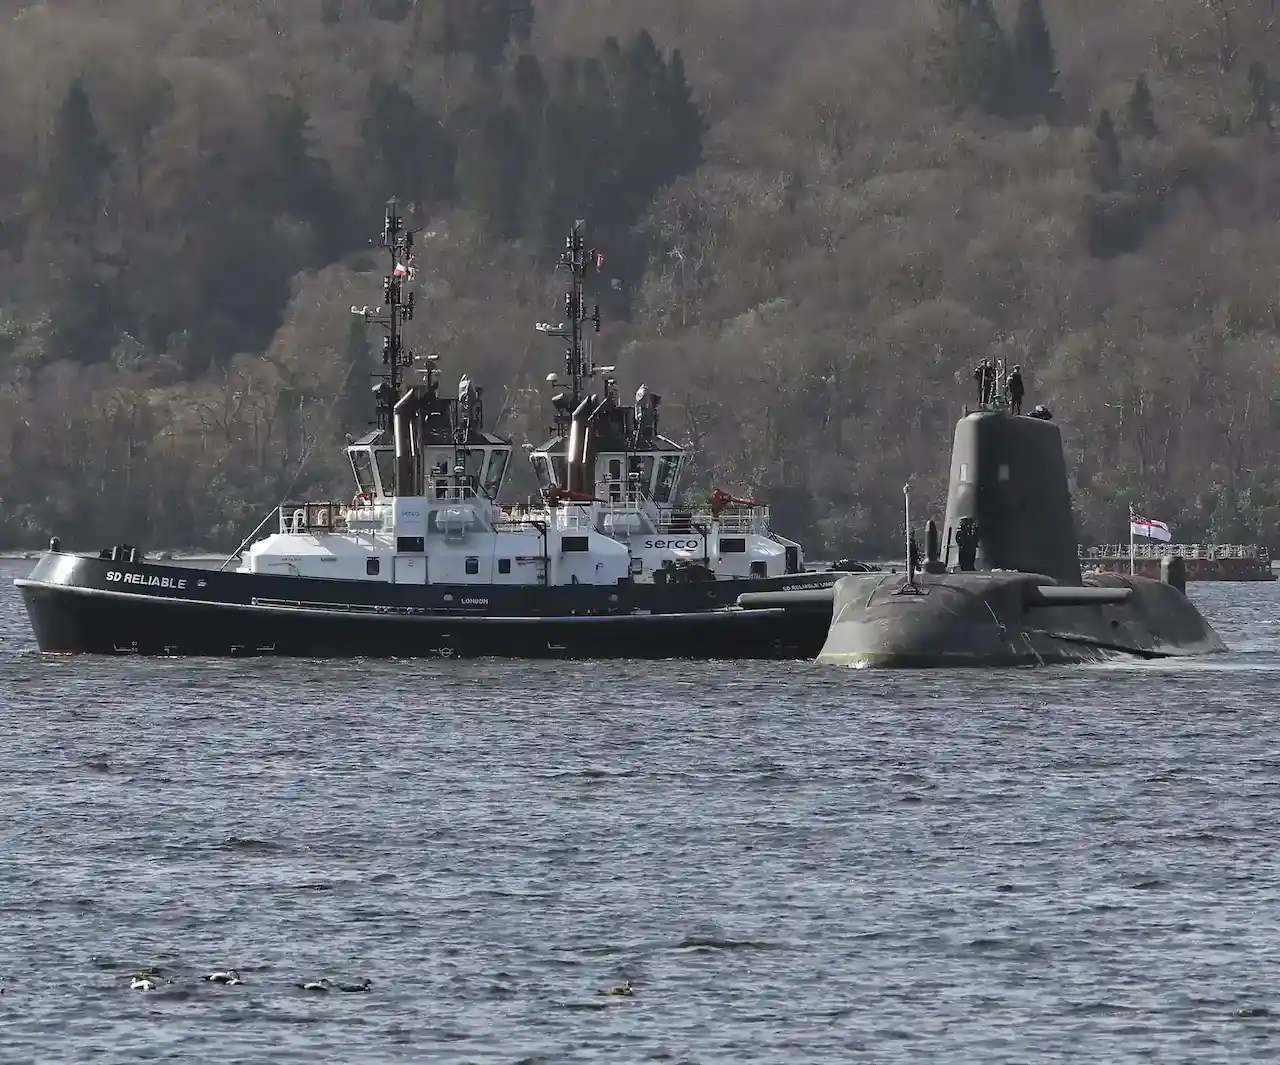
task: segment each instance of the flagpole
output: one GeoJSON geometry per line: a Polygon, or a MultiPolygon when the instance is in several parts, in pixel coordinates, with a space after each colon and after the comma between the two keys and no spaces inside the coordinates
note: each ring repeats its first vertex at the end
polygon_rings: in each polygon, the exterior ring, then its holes
{"type": "Polygon", "coordinates": [[[1130,501],[1129,506],[1129,543],[1130,565],[1130,572],[1131,578],[1135,573],[1135,557],[1136,553],[1134,527],[1133,529],[1134,509],[1133,505],[1130,501]]]}

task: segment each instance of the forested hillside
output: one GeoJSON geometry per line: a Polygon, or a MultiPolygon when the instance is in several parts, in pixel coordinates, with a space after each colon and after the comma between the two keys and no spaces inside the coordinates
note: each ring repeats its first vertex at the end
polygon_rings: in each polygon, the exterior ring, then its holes
{"type": "Polygon", "coordinates": [[[617,363],[625,390],[643,382],[663,395],[667,432],[700,448],[696,491],[716,485],[769,499],[779,528],[803,537],[811,554],[875,553],[897,542],[903,481],[937,503],[953,420],[972,393],[971,368],[988,354],[1023,364],[1031,403],[1046,402],[1065,430],[1086,539],[1123,539],[1128,501],[1173,525],[1179,539],[1280,542],[1280,359],[1280,12],[1272,0],[336,0],[0,0],[0,546],[39,546],[52,531],[85,548],[125,538],[151,546],[233,547],[283,494],[349,492],[339,447],[371,417],[368,375],[378,367],[373,339],[348,308],[377,301],[384,262],[372,247],[389,194],[411,203],[420,238],[413,343],[486,387],[489,411],[518,442],[541,437],[548,415],[540,383],[562,356],[531,327],[555,315],[562,297],[552,270],[564,228],[584,215],[605,255],[599,361],[617,363]]]}

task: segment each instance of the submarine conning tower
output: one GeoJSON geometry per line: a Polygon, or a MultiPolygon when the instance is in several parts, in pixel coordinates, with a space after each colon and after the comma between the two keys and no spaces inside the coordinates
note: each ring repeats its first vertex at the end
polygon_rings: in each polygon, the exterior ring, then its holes
{"type": "Polygon", "coordinates": [[[941,560],[945,569],[1005,570],[1047,575],[1064,585],[1082,584],[1071,498],[1060,431],[1054,421],[1032,417],[1014,417],[1000,410],[983,409],[965,415],[957,422],[954,435],[941,560]],[[976,558],[970,563],[961,552],[966,518],[977,532],[976,558]]]}

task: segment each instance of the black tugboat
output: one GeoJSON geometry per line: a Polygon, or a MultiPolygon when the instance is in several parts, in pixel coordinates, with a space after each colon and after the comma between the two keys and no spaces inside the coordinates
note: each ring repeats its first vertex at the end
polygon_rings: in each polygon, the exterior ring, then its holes
{"type": "Polygon", "coordinates": [[[544,501],[534,508],[499,505],[512,449],[510,441],[484,430],[482,391],[463,375],[455,399],[441,395],[438,356],[414,357],[403,345],[402,326],[413,317],[413,238],[390,201],[381,240],[391,257],[380,310],[352,309],[385,332],[383,371],[375,388],[378,427],[346,448],[358,491],[352,501],[287,502],[278,509],[278,530],[249,546],[236,570],[214,571],[152,561],[126,544],[89,556],[62,552],[56,536],[29,578],[17,580],[41,651],[215,656],[267,654],[316,657],[440,657],[813,658],[822,646],[830,616],[798,622],[780,607],[742,608],[735,604],[743,591],[832,586],[841,572],[805,572],[798,545],[768,534],[767,509],[719,492],[706,515],[676,508],[670,494],[677,472],[661,461],[684,453],[657,434],[656,401],[622,408],[612,377],[598,396],[587,391],[593,369],[583,346],[587,314],[583,285],[600,258],[586,246],[581,222],[573,227],[560,263],[571,273],[567,324],[541,330],[568,339],[569,402],[559,395],[556,438],[533,456],[543,475],[544,501]],[[632,551],[636,538],[681,546],[632,551]]]}
{"type": "MultiPolygon", "coordinates": [[[[743,605],[787,608],[799,623],[806,618],[831,619],[830,631],[818,656],[819,662],[857,666],[902,667],[1039,665],[1173,657],[1226,651],[1223,641],[1184,594],[1185,570],[1176,555],[1162,561],[1162,579],[1112,574],[1082,576],[1061,435],[1049,412],[1041,406],[1027,416],[1014,416],[994,398],[960,419],[954,431],[944,542],[934,521],[928,521],[923,559],[910,532],[902,574],[846,575],[831,589],[744,595],[743,605]]],[[[903,490],[907,503],[907,529],[911,529],[909,488],[903,490]]]]}

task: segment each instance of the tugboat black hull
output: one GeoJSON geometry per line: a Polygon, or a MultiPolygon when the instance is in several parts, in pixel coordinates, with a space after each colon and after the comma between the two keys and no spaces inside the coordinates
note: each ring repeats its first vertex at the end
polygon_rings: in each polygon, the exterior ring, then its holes
{"type": "Polygon", "coordinates": [[[1079,587],[1063,586],[1042,575],[1004,572],[920,575],[912,592],[903,576],[854,576],[844,578],[834,589],[832,624],[817,661],[822,663],[879,668],[982,667],[1092,663],[1128,658],[1149,659],[1223,652],[1227,646],[1178,588],[1142,577],[1100,576],[1079,587]],[[1123,595],[1123,601],[1105,602],[1106,595],[1123,595]]]}
{"type": "MultiPolygon", "coordinates": [[[[662,585],[536,587],[404,585],[231,573],[143,562],[125,563],[53,552],[43,557],[30,578],[17,581],[40,649],[47,652],[186,656],[403,657],[813,659],[826,637],[830,615],[811,614],[800,624],[781,609],[740,609],[733,605],[747,581],[712,581],[662,585]]],[[[753,590],[830,584],[839,574],[801,574],[749,582],[753,590]]]]}

